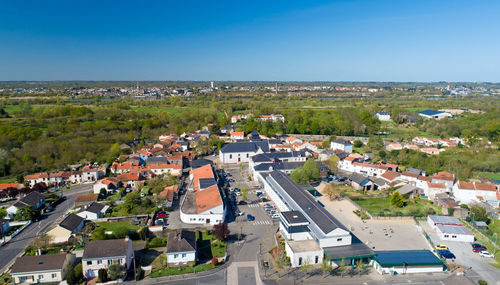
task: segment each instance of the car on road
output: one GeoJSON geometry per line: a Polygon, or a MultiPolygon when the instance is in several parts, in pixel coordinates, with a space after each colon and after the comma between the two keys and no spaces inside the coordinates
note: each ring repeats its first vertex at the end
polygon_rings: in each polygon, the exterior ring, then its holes
{"type": "Polygon", "coordinates": [[[247,214],[247,220],[250,221],[254,221],[255,219],[255,217],[250,214],[247,214]]]}
{"type": "Polygon", "coordinates": [[[256,191],[256,195],[259,196],[263,194],[263,192],[261,191],[256,191]]]}
{"type": "Polygon", "coordinates": [[[435,245],[435,249],[439,251],[440,250],[447,250],[448,248],[447,246],[442,244],[437,244],[439,245],[435,245]]]}
{"type": "Polygon", "coordinates": [[[238,204],[239,205],[247,205],[247,202],[242,200],[243,201],[239,201],[238,204]]]}
{"type": "Polygon", "coordinates": [[[442,257],[446,259],[456,259],[456,257],[451,251],[447,250],[437,250],[437,253],[442,257]]]}
{"type": "Polygon", "coordinates": [[[480,252],[479,251],[479,255],[483,257],[494,258],[494,255],[491,253],[485,250],[484,250],[480,252]]]}

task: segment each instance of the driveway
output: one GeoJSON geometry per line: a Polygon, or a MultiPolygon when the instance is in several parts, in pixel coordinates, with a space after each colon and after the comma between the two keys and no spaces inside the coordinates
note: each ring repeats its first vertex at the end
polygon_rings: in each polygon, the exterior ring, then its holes
{"type": "Polygon", "coordinates": [[[73,187],[71,190],[64,191],[63,193],[66,198],[65,200],[55,207],[54,211],[44,214],[39,221],[33,223],[6,244],[0,248],[0,268],[3,268],[0,272],[4,272],[14,261],[16,257],[18,257],[31,242],[34,238],[44,232],[57,221],[57,219],[63,216],[74,204],[75,199],[78,194],[86,193],[91,191],[92,184],[84,184],[73,187]]]}
{"type": "Polygon", "coordinates": [[[488,264],[495,262],[493,258],[485,258],[476,253],[472,252],[471,244],[467,242],[449,241],[441,241],[434,230],[429,226],[427,222],[420,222],[421,227],[429,236],[434,244],[444,244],[448,246],[450,250],[456,257],[456,263],[470,269],[467,271],[466,275],[476,281],[480,279],[486,280],[490,284],[500,284],[500,270],[488,264]]]}

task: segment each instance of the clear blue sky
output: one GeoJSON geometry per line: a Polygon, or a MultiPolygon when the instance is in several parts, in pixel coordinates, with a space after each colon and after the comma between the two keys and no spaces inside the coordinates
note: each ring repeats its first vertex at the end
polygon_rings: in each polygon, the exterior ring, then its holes
{"type": "Polygon", "coordinates": [[[388,81],[500,81],[500,1],[252,1],[50,1],[19,1],[2,1],[0,12],[0,80],[209,80],[388,81]]]}

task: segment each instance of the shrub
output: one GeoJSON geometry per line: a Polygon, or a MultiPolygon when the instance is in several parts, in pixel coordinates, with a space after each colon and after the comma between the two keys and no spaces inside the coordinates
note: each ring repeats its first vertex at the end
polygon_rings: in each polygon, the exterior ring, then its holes
{"type": "Polygon", "coordinates": [[[123,278],[124,276],[124,268],[122,265],[118,264],[113,264],[109,266],[109,272],[110,278],[111,280],[115,280],[119,278],[123,278]]]}
{"type": "Polygon", "coordinates": [[[214,257],[211,259],[211,261],[212,265],[216,266],[218,262],[218,259],[214,257]]]}
{"type": "Polygon", "coordinates": [[[106,270],[107,269],[99,269],[98,272],[98,283],[104,283],[108,281],[108,274],[106,270]]]}
{"type": "Polygon", "coordinates": [[[478,284],[481,285],[487,285],[488,284],[487,281],[483,280],[478,280],[478,284]]]}

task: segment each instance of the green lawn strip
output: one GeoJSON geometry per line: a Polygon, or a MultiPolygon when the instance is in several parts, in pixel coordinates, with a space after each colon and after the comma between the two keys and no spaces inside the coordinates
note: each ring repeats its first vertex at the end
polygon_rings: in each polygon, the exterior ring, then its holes
{"type": "MultiPolygon", "coordinates": [[[[97,222],[97,227],[94,231],[94,233],[100,228],[104,228],[104,232],[113,232],[113,236],[121,233],[125,233],[132,231],[137,231],[140,227],[129,222],[97,222]]],[[[92,235],[93,239],[96,236],[92,235]]]]}
{"type": "Polygon", "coordinates": [[[200,232],[201,236],[198,239],[198,245],[200,257],[204,259],[209,259],[212,257],[221,257],[225,256],[226,252],[226,243],[222,241],[217,240],[212,234],[207,231],[200,232]]]}
{"type": "Polygon", "coordinates": [[[496,219],[492,219],[489,225],[488,226],[488,230],[481,230],[480,232],[484,234],[486,236],[492,241],[495,242],[496,240],[497,245],[500,245],[500,241],[498,239],[500,236],[500,220],[496,219]],[[495,234],[496,232],[497,236],[495,238],[495,234]]]}
{"type": "Polygon", "coordinates": [[[492,179],[500,180],[500,173],[486,173],[482,172],[484,173],[480,173],[480,176],[484,176],[492,179]]]}
{"type": "Polygon", "coordinates": [[[215,268],[215,266],[210,263],[208,264],[202,264],[194,266],[172,267],[155,270],[153,270],[151,274],[151,278],[155,278],[165,276],[171,275],[175,275],[191,273],[196,273],[209,270],[215,268]]]}

